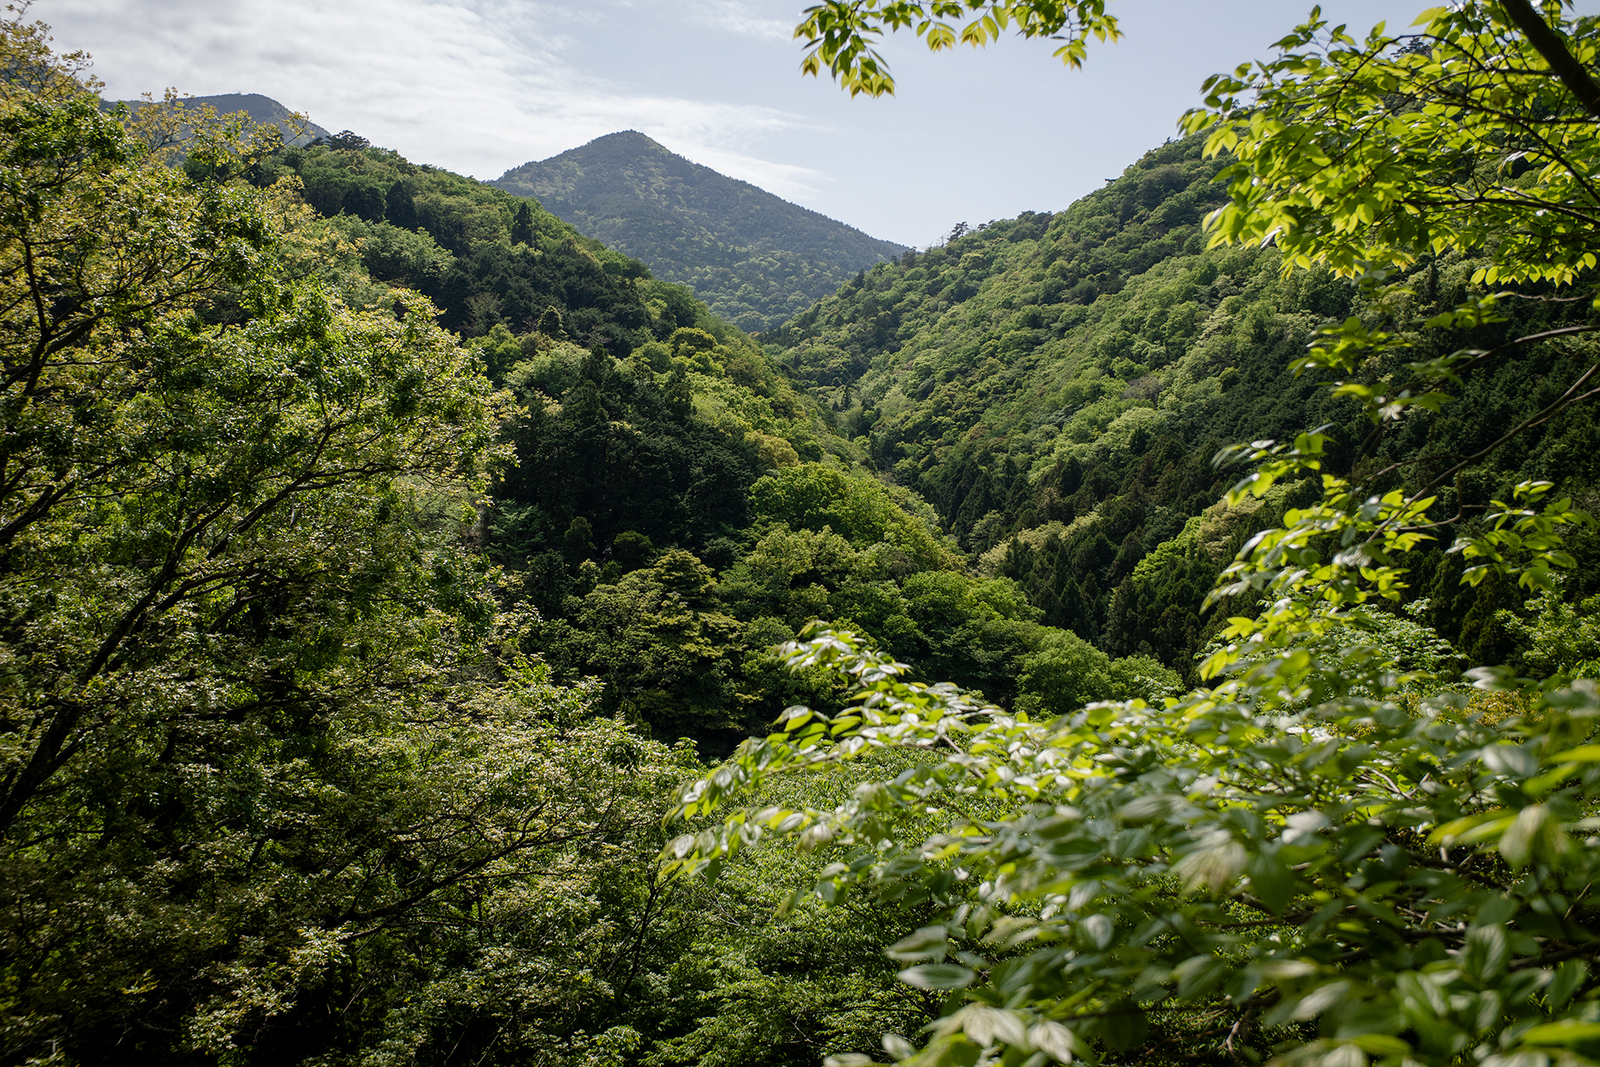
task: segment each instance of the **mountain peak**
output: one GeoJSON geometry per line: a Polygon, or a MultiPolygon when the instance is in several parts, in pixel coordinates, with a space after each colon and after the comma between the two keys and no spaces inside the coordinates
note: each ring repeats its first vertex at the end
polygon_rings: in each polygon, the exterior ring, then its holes
{"type": "Polygon", "coordinates": [[[514,194],[538,198],[545,208],[584,233],[646,262],[658,277],[689,285],[716,313],[751,331],[774,326],[831,292],[862,269],[902,254],[906,247],[880,239],[679,155],[637,130],[611,133],[549,158],[513,168],[491,184],[514,194]]]}
{"type": "Polygon", "coordinates": [[[605,142],[643,146],[665,149],[661,144],[640,131],[629,129],[601,136],[591,141],[587,145],[593,145],[605,142]]]}

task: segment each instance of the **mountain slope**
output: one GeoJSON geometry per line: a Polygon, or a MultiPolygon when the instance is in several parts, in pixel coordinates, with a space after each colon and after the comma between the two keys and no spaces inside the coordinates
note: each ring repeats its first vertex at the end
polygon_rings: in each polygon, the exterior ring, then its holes
{"type": "Polygon", "coordinates": [[[536,197],[547,210],[609,246],[645,261],[659,277],[691,286],[717,314],[748,330],[773,326],[830,293],[860,270],[904,253],[906,247],[879,239],[675,154],[643,134],[627,131],[609,135],[554,157],[513,168],[491,184],[517,195],[536,197]]]}
{"type": "MultiPolygon", "coordinates": [[[[1334,398],[1314,374],[1296,378],[1290,368],[1321,325],[1354,314],[1379,323],[1390,313],[1324,271],[1283,272],[1275,249],[1207,248],[1201,220],[1226,194],[1212,179],[1221,162],[1201,159],[1197,141],[1156,148],[1110,185],[1054,215],[1029,213],[955,236],[947,244],[875,269],[761,340],[830,407],[839,429],[865,446],[877,468],[927,498],[982,571],[1021,582],[1048,623],[1073,630],[1115,656],[1145,652],[1182,671],[1229,611],[1202,612],[1202,596],[1245,538],[1317,492],[1314,484],[1285,487],[1256,512],[1228,511],[1215,505],[1238,471],[1214,468],[1211,458],[1224,446],[1332,425],[1331,471],[1387,469],[1378,485],[1410,491],[1554,399],[1570,376],[1571,354],[1552,344],[1526,347],[1474,372],[1439,415],[1408,415],[1359,456],[1370,430],[1351,401],[1334,398]]],[[[1524,478],[1550,478],[1591,505],[1600,477],[1600,420],[1574,407],[1440,486],[1435,518],[1475,517],[1524,478]]],[[[1518,591],[1491,583],[1461,588],[1461,556],[1445,554],[1444,543],[1418,554],[1410,597],[1429,597],[1423,616],[1478,663],[1508,655],[1496,610],[1520,606],[1518,591]]],[[[1422,318],[1467,298],[1475,262],[1441,256],[1412,279],[1411,312],[1422,318]]],[[[1508,322],[1484,328],[1470,342],[1484,349],[1582,316],[1573,306],[1534,299],[1510,307],[1508,322]]],[[[1417,333],[1416,354],[1447,353],[1463,343],[1452,330],[1417,333]]],[[[1573,575],[1569,595],[1595,592],[1594,567],[1573,575]]],[[[1374,379],[1406,373],[1399,362],[1364,369],[1374,379]]],[[[1586,534],[1572,544],[1584,560],[1596,548],[1586,534]]]]}
{"type": "MultiPolygon", "coordinates": [[[[291,122],[293,113],[284,105],[269,97],[254,93],[234,93],[181,98],[188,108],[211,106],[219,116],[243,112],[253,121],[262,125],[281,124],[287,142],[294,145],[308,144],[316,138],[329,136],[329,131],[314,123],[291,122]],[[298,129],[298,136],[291,136],[298,129]]],[[[135,112],[145,105],[145,101],[123,101],[135,112]]]]}

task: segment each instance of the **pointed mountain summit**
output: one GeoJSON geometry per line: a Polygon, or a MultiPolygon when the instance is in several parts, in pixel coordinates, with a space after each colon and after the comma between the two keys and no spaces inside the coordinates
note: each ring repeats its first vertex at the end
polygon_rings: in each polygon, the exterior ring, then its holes
{"type": "Polygon", "coordinates": [[[629,130],[605,136],[553,157],[515,167],[490,184],[517,195],[536,197],[545,208],[585,234],[647,263],[658,277],[690,286],[717,314],[751,331],[775,326],[832,292],[861,270],[905,252],[907,247],[877,238],[678,155],[641,133],[629,130]]]}

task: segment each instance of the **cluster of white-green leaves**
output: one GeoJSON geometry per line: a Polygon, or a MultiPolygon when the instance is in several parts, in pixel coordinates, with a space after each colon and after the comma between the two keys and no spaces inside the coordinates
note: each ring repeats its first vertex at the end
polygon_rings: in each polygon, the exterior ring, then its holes
{"type": "MultiPolygon", "coordinates": [[[[1322,498],[1252,539],[1221,578],[1212,600],[1255,605],[1254,615],[1233,619],[1202,668],[1207,685],[1163,704],[1099,703],[1043,722],[983,705],[953,688],[905,682],[905,669],[845,632],[815,630],[787,650],[793,667],[839,671],[852,696],[837,714],[791,707],[773,735],[747,742],[730,762],[681,793],[676,813],[691,825],[664,853],[671,873],[713,873],[742,848],[775,837],[834,856],[814,887],[823,902],[857,890],[926,903],[938,920],[888,947],[906,984],[946,993],[943,1015],[923,1033],[883,1037],[888,1059],[917,1067],[1086,1061],[1545,1067],[1600,1060],[1599,917],[1592,892],[1600,872],[1600,689],[1565,668],[1543,687],[1479,668],[1470,695],[1410,671],[1371,610],[1405,589],[1405,558],[1443,525],[1428,487],[1405,495],[1346,452],[1339,477],[1323,467],[1328,438],[1309,432],[1290,445],[1260,442],[1239,451],[1255,465],[1230,495],[1235,502],[1288,479],[1320,479],[1322,498]],[[922,755],[893,778],[867,782],[834,808],[728,807],[780,774],[819,772],[891,747],[922,755]]],[[[1289,269],[1321,263],[1376,287],[1425,257],[1467,249],[1489,257],[1480,281],[1577,281],[1592,267],[1594,126],[1600,91],[1583,67],[1597,53],[1594,21],[1509,0],[1431,10],[1405,36],[1376,31],[1361,43],[1317,16],[1279,44],[1279,58],[1212,80],[1207,107],[1185,121],[1235,160],[1223,173],[1233,201],[1210,220],[1216,242],[1276,242],[1289,269]]],[[[1464,374],[1513,346],[1586,335],[1589,324],[1407,364],[1400,334],[1354,320],[1326,331],[1296,371],[1326,374],[1371,417],[1375,433],[1444,405],[1464,374]]],[[[941,19],[1083,37],[1106,27],[1100,5],[995,2],[822,5],[800,29],[821,61],[852,91],[893,91],[866,42],[883,29],[912,28],[938,50],[941,19]]],[[[1569,565],[1562,531],[1592,521],[1542,483],[1527,483],[1457,540],[1471,582],[1495,572],[1547,597],[1569,565]]],[[[1563,396],[1491,448],[1593,394],[1594,353],[1573,341],[1563,396]]],[[[1467,329],[1497,321],[1492,293],[1427,321],[1428,329],[1467,329]]],[[[1556,628],[1577,629],[1576,617],[1549,612],[1556,628]]]]}
{"type": "MultiPolygon", "coordinates": [[[[1392,656],[1343,622],[1351,610],[1399,571],[1359,551],[1323,565],[1302,547],[1286,569],[1283,530],[1259,539],[1232,577],[1290,591],[1254,620],[1235,619],[1231,643],[1208,666],[1216,683],[1160,706],[1102,703],[1043,723],[974,704],[953,688],[902,682],[903,667],[862,647],[849,633],[818,632],[789,650],[794,666],[826,666],[850,676],[854,699],[836,716],[794,707],[774,735],[745,744],[733,761],[682,793],[677,813],[694,820],[779,773],[824,770],[881,747],[919,750],[927,757],[889,780],[865,784],[834,810],[740,809],[670,845],[670,869],[711,872],[742,847],[774,835],[838,851],[814,890],[826,902],[856,888],[935,904],[940,921],[889,947],[908,984],[950,992],[945,1013],[921,1044],[886,1035],[888,1058],[917,1065],[1122,1060],[1276,1062],[1528,1065],[1587,1062],[1600,1050],[1600,1007],[1590,969],[1600,946],[1591,892],[1600,868],[1595,798],[1600,786],[1600,694],[1590,680],[1517,700],[1419,694],[1418,678],[1394,671],[1392,656]]],[[[1376,500],[1346,528],[1379,544],[1400,508],[1376,500]]],[[[1290,530],[1352,512],[1322,505],[1288,517],[1290,530]]]]}

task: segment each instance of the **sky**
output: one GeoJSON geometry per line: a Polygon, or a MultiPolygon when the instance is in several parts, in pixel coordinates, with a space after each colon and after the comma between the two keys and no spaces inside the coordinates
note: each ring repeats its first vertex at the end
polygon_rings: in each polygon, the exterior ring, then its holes
{"type": "MultiPolygon", "coordinates": [[[[1053,58],[1051,43],[1008,38],[988,48],[931,54],[909,33],[886,38],[882,49],[899,84],[895,98],[852,98],[829,81],[799,75],[800,44],[790,38],[803,0],[36,0],[28,15],[51,25],[57,50],[87,49],[109,98],[133,98],[172,87],[189,94],[262,93],[332,130],[349,129],[408,158],[485,179],[623,129],[641,130],[675,152],[885,239],[920,247],[935,243],[955,225],[1012,217],[1024,210],[1061,210],[1176,134],[1179,116],[1200,101],[1199,85],[1208,75],[1272,53],[1271,44],[1305,17],[1312,0],[1114,0],[1126,37],[1117,44],[1092,46],[1083,70],[1070,70],[1053,58]]],[[[1429,4],[1419,0],[1322,0],[1323,13],[1363,32],[1378,20],[1402,27],[1429,4]]]]}

